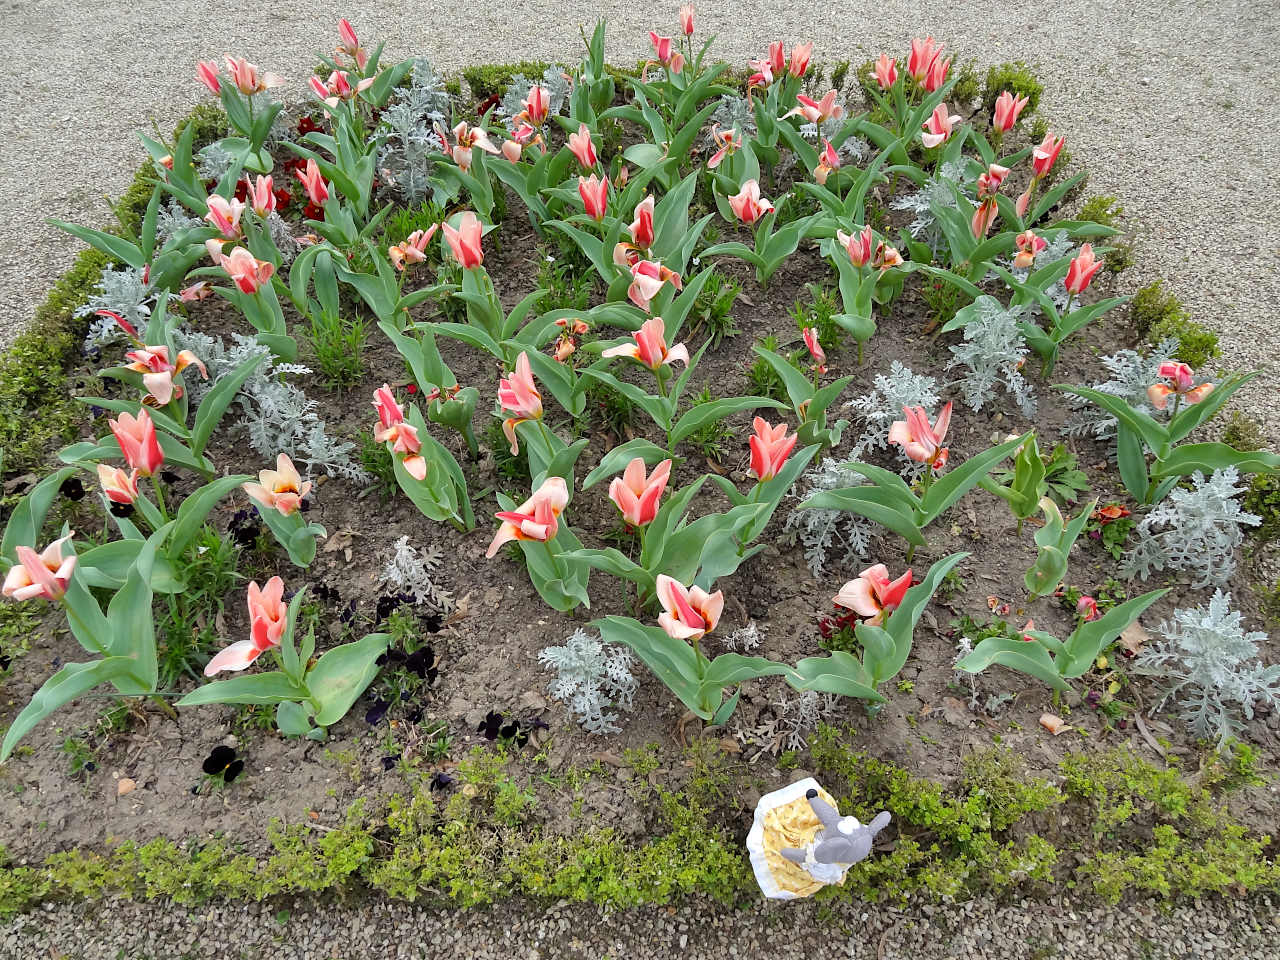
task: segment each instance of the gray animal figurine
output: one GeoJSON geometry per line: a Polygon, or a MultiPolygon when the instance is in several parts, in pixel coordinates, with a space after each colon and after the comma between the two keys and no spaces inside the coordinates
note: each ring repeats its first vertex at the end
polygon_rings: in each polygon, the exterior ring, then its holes
{"type": "Polygon", "coordinates": [[[863,825],[853,816],[842,817],[836,808],[821,799],[816,789],[809,789],[805,796],[823,827],[804,848],[787,848],[780,851],[781,856],[805,868],[815,879],[825,882],[839,882],[838,878],[848,866],[860,861],[869,855],[876,835],[890,823],[891,815],[886,811],[880,812],[870,824],[863,825]]]}

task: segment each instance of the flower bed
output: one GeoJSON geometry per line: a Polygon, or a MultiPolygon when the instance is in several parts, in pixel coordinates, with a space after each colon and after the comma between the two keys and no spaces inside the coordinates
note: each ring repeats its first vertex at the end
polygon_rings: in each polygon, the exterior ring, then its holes
{"type": "Polygon", "coordinates": [[[1231,586],[1243,536],[1242,475],[1275,473],[1278,456],[1197,438],[1249,375],[1207,375],[1181,360],[1196,338],[1136,343],[1110,289],[1124,250],[1105,203],[1095,219],[1069,216],[1085,174],[1065,175],[1064,137],[1031,128],[1040,88],[1024,72],[992,70],[995,89],[969,91],[931,38],[856,72],[814,68],[809,45],[775,46],[743,76],[712,60],[684,19],[676,40],[652,34],[653,60],[630,75],[607,67],[601,24],[580,64],[507,78],[475,103],[417,59],[389,66],[346,25],[300,109],[270,99],[279,79],[240,59],[198,67],[226,119],[210,138],[189,123],[168,143],[142,138],[151,158],[135,218],[114,234],[63,223],[100,253],[97,289],[82,306],[87,363],[65,382],[88,414],[52,469],[14,479],[3,543],[9,634],[31,634],[32,610],[49,601],[39,640],[9,670],[11,714],[1,750],[14,790],[2,842],[28,859],[127,839],[105,862],[81,854],[6,873],[9,910],[46,895],[171,892],[187,861],[237,877],[203,895],[253,896],[361,882],[396,896],[486,901],[506,891],[627,903],[738,890],[751,797],[814,770],[865,820],[883,805],[895,821],[850,887],[865,896],[1088,879],[1108,897],[1133,887],[1167,894],[1170,863],[1196,875],[1193,891],[1274,886],[1266,794],[1242,792],[1236,822],[1208,794],[1113,747],[1202,761],[1213,785],[1250,787],[1274,760],[1278,670],[1261,666],[1256,598],[1231,586]],[[1030,832],[1028,819],[1063,802],[1091,836],[1075,866],[1059,862],[1066,834],[1030,832]],[[344,824],[340,841],[308,843],[309,830],[344,824]],[[944,792],[892,765],[956,783],[944,792]],[[651,858],[675,872],[643,883],[651,858]]]}

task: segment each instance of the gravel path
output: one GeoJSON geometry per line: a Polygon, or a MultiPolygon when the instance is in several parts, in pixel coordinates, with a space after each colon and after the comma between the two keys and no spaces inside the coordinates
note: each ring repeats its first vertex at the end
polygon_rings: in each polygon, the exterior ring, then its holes
{"type": "MultiPolygon", "coordinates": [[[[1117,194],[1140,238],[1137,265],[1124,279],[1135,288],[1162,276],[1198,319],[1218,329],[1229,365],[1264,372],[1247,395],[1272,437],[1280,437],[1280,409],[1262,402],[1278,385],[1276,309],[1280,302],[1280,175],[1274,162],[1280,101],[1273,72],[1280,8],[1265,2],[1042,0],[973,7],[973,14],[957,22],[958,5],[938,0],[880,0],[872,9],[811,2],[786,12],[739,0],[726,0],[699,10],[699,33],[718,32],[717,55],[736,62],[761,53],[769,39],[816,40],[818,59],[869,59],[885,49],[903,57],[910,36],[931,32],[958,54],[985,62],[1026,58],[1047,86],[1043,110],[1089,168],[1091,192],[1117,194]]],[[[385,36],[389,58],[423,54],[444,70],[475,62],[576,57],[576,25],[603,13],[611,19],[610,58],[620,64],[646,55],[645,23],[634,22],[635,8],[612,0],[470,0],[459,31],[459,5],[409,7],[351,0],[337,8],[317,0],[285,0],[266,6],[244,0],[68,3],[64,0],[0,0],[10,41],[9,78],[0,94],[0,344],[20,331],[78,243],[43,223],[45,216],[103,225],[111,217],[104,198],[121,194],[143,154],[133,131],[155,124],[164,131],[206,94],[193,77],[194,61],[233,51],[291,79],[298,96],[316,51],[332,47],[336,15],[347,14],[367,41],[385,36]]],[[[1274,902],[1259,900],[1182,906],[1168,916],[1147,908],[1077,910],[1036,902],[1000,907],[984,902],[908,915],[839,906],[833,923],[817,923],[812,905],[727,911],[701,904],[600,916],[586,907],[545,911],[520,905],[454,915],[383,905],[353,909],[297,903],[285,925],[258,904],[184,912],[162,905],[60,906],[13,921],[0,930],[3,957],[383,957],[397,943],[396,957],[657,957],[686,944],[688,957],[955,957],[1274,958],[1280,934],[1274,902]]],[[[658,9],[664,30],[674,26],[675,1],[658,9]]]]}

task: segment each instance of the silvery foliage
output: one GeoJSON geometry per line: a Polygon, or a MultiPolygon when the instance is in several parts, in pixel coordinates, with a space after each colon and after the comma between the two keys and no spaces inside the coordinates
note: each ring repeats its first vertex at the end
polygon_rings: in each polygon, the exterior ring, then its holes
{"type": "Polygon", "coordinates": [[[781,720],[782,746],[789,751],[805,750],[808,744],[806,734],[825,720],[833,719],[840,707],[839,696],[810,690],[801,693],[797,698],[789,700],[784,696],[775,702],[774,706],[781,720]]]}
{"type": "Polygon", "coordinates": [[[268,215],[266,222],[272,240],[281,257],[282,264],[287,265],[294,259],[301,248],[291,232],[287,223],[275,210],[268,215]]]}
{"type": "MultiPolygon", "coordinates": [[[[867,557],[870,551],[870,541],[876,527],[872,521],[845,511],[822,509],[793,510],[786,519],[785,529],[801,540],[807,566],[815,576],[821,576],[831,559],[830,551],[841,551],[836,563],[849,565],[867,557]]],[[[865,482],[865,477],[847,464],[827,458],[802,476],[805,492],[795,498],[802,501],[819,492],[859,485],[865,482]]]]}
{"type": "Polygon", "coordinates": [[[201,179],[206,180],[220,181],[232,167],[235,162],[235,155],[224,147],[220,141],[210,144],[200,151],[198,158],[197,171],[201,179]]]}
{"type": "Polygon", "coordinates": [[[1215,740],[1220,748],[1243,728],[1239,713],[1252,720],[1255,704],[1263,703],[1280,709],[1280,665],[1266,666],[1259,661],[1259,644],[1268,638],[1262,631],[1245,632],[1241,625],[1242,614],[1230,610],[1231,597],[1217,589],[1207,606],[1175,610],[1172,622],[1162,622],[1156,631],[1166,639],[1143,648],[1138,655],[1134,672],[1164,678],[1169,682],[1152,712],[1162,709],[1171,698],[1177,703],[1180,717],[1197,737],[1215,740]]]}
{"type": "Polygon", "coordinates": [[[441,612],[454,606],[451,592],[433,582],[432,575],[441,565],[444,555],[439,546],[431,545],[423,553],[409,543],[409,538],[406,534],[394,542],[391,555],[380,573],[380,583],[389,586],[395,593],[412,595],[415,604],[421,605],[426,604],[441,612]]]}
{"type": "Polygon", "coordinates": [[[157,209],[156,228],[157,244],[161,246],[173,236],[183,231],[197,228],[208,225],[203,219],[191,215],[188,210],[173,199],[169,199],[157,209]]]}
{"type": "MultiPolygon", "coordinates": [[[[745,145],[747,140],[755,136],[757,129],[752,104],[748,98],[723,95],[711,117],[711,130],[717,127],[723,130],[735,129],[745,145]]],[[[706,138],[707,143],[713,150],[719,148],[709,132],[706,138]]]]}
{"type": "MultiPolygon", "coordinates": [[[[535,82],[521,74],[516,74],[508,85],[497,110],[499,114],[507,119],[509,129],[514,130],[517,125],[515,117],[525,109],[524,102],[535,82]]],[[[570,84],[562,68],[553,65],[546,68],[542,77],[537,83],[548,92],[548,116],[554,116],[560,114],[568,98],[570,91],[570,84]]]]}
{"type": "MultiPolygon", "coordinates": [[[[104,268],[94,293],[90,294],[86,302],[75,310],[75,315],[79,317],[94,315],[100,310],[109,310],[119,315],[142,333],[162,292],[143,280],[144,270],[131,267],[116,269],[109,266],[104,268]]],[[[112,317],[94,316],[84,342],[85,351],[125,339],[126,334],[112,317]]],[[[174,294],[168,294],[170,300],[178,299],[174,294]]]]}
{"type": "Polygon", "coordinates": [[[735,631],[724,638],[723,643],[726,650],[735,652],[740,650],[746,652],[758,647],[762,640],[758,625],[755,621],[751,620],[743,627],[735,631]]]}
{"type": "Polygon", "coordinates": [[[964,160],[945,162],[938,175],[929,179],[919,190],[894,199],[890,205],[893,209],[911,211],[915,217],[908,227],[911,236],[928,244],[935,251],[943,239],[933,211],[935,207],[953,207],[958,206],[950,184],[962,181],[964,172],[964,160]]]}
{"type": "Polygon", "coordinates": [[[538,659],[545,669],[555,670],[558,676],[548,685],[548,692],[554,698],[565,702],[584,730],[594,734],[620,733],[617,713],[611,711],[614,707],[631,711],[638,684],[630,669],[634,661],[629,651],[624,646],[604,644],[599,636],[577,629],[562,646],[550,646],[540,651],[538,659]]]}
{"type": "MultiPolygon", "coordinates": [[[[1156,410],[1149,402],[1147,388],[1159,380],[1159,366],[1172,355],[1178,344],[1177,339],[1167,339],[1158,343],[1150,353],[1144,354],[1127,349],[1102,358],[1101,363],[1111,375],[1108,380],[1090,385],[1096,391],[1121,397],[1136,409],[1159,420],[1169,413],[1156,410]]],[[[1094,404],[1079,398],[1072,398],[1072,413],[1065,427],[1066,435],[1091,437],[1097,440],[1112,440],[1116,437],[1117,419],[1094,404]]]]}
{"type": "Polygon", "coordinates": [[[190,402],[194,407],[218,379],[255,355],[267,355],[236,395],[236,402],[243,416],[233,426],[246,431],[251,448],[267,461],[274,462],[278,453],[286,453],[308,476],[319,470],[334,478],[341,477],[358,484],[368,484],[372,478],[351,458],[356,444],[328,436],[315,410],[317,403],[307,397],[302,389],[284,380],[284,374],[310,374],[310,368],[300,364],[276,362],[266,347],[243,335],[232,334],[233,345],[228,347],[224,340],[193,331],[178,329],[173,334],[178,350],[189,349],[206,364],[210,374],[207,381],[187,377],[190,402]]]}
{"type": "Polygon", "coordinates": [[[382,111],[378,133],[382,140],[377,163],[385,182],[393,187],[411,203],[417,203],[430,196],[433,189],[430,182],[431,164],[427,157],[429,153],[442,151],[445,147],[435,129],[436,124],[447,125],[451,114],[451,101],[442,79],[425,58],[416,58],[409,85],[397,89],[389,105],[382,111]]]}
{"type": "MultiPolygon", "coordinates": [[[[1075,244],[1066,231],[1049,231],[1041,234],[1047,245],[1037,256],[1035,264],[1026,268],[1014,268],[1011,257],[1003,262],[1017,280],[1024,282],[1038,268],[1055,262],[1074,252],[1075,244]]],[[[1065,309],[1069,297],[1063,277],[1045,290],[1059,312],[1065,309]]],[[[1039,316],[1042,312],[1039,302],[1033,301],[1026,306],[1030,315],[1039,316]]]]}
{"type": "Polygon", "coordinates": [[[1139,523],[1136,529],[1138,541],[1122,563],[1122,576],[1148,579],[1153,570],[1175,570],[1194,575],[1193,587],[1222,586],[1228,583],[1235,570],[1235,551],[1243,541],[1242,525],[1258,526],[1262,518],[1244,510],[1236,498],[1245,491],[1235,466],[1216,470],[1207,481],[1199,470],[1192,475],[1193,490],[1177,487],[1139,523]]]}
{"type": "Polygon", "coordinates": [[[950,347],[953,358],[945,368],[963,367],[967,372],[956,381],[966,404],[974,410],[980,410],[994,399],[997,386],[1001,386],[1013,399],[1024,417],[1032,420],[1036,412],[1035,388],[1022,377],[1021,369],[1029,350],[1017,325],[1026,310],[1021,306],[1006,307],[994,298],[983,296],[973,303],[974,318],[964,326],[964,342],[950,347]]]}
{"type": "MultiPolygon", "coordinates": [[[[936,378],[926,375],[916,375],[895,359],[888,374],[879,374],[874,378],[872,391],[845,404],[864,424],[863,433],[853,445],[851,452],[852,458],[861,459],[869,450],[888,449],[888,435],[892,423],[904,417],[903,410],[904,406],[922,406],[929,412],[931,421],[939,400],[936,378]]],[[[901,458],[906,466],[911,463],[905,457],[901,458]]]]}

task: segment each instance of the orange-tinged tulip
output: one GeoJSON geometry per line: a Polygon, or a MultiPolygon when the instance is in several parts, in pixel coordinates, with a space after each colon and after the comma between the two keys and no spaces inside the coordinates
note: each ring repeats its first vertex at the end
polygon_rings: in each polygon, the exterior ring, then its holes
{"type": "Polygon", "coordinates": [[[669,458],[659,463],[646,478],[646,466],[643,458],[637,457],[630,461],[622,475],[610,482],[609,497],[619,509],[625,522],[634,528],[652,523],[659,509],[659,501],[668,482],[673,462],[669,458]]]}
{"type": "Polygon", "coordinates": [[[1191,406],[1202,401],[1214,390],[1214,384],[1206,381],[1196,386],[1194,380],[1194,372],[1188,364],[1182,362],[1166,361],[1159,366],[1159,376],[1172,382],[1168,384],[1160,383],[1151,385],[1147,391],[1151,403],[1159,410],[1165,409],[1171,396],[1176,397],[1191,406]]]}
{"type": "Polygon", "coordinates": [[[910,568],[896,580],[890,580],[887,567],[883,564],[877,564],[862,571],[856,579],[846,582],[832,601],[837,605],[852,610],[864,619],[865,624],[877,626],[881,625],[885,617],[899,607],[912,583],[912,572],[910,568]]]}
{"type": "Polygon", "coordinates": [[[1090,244],[1084,243],[1081,248],[1079,253],[1071,262],[1064,282],[1067,290],[1071,295],[1078,295],[1087,289],[1093,276],[1102,266],[1102,261],[1097,259],[1094,255],[1090,244]]]}
{"type": "Polygon", "coordinates": [[[719,145],[719,149],[712,155],[707,164],[708,169],[716,169],[726,157],[732,156],[743,145],[736,129],[721,130],[716,126],[712,132],[712,139],[719,145]]]}
{"type": "Polygon", "coordinates": [[[246,599],[250,622],[250,638],[229,645],[212,658],[205,668],[204,676],[212,676],[224,670],[237,672],[245,670],[264,652],[280,645],[288,625],[288,608],[283,599],[284,585],[280,576],[270,578],[265,588],[260,588],[255,580],[247,588],[246,599]]]}
{"type": "Polygon", "coordinates": [[[158,470],[164,461],[164,455],[158,443],[154,424],[147,410],[143,408],[136,417],[122,412],[117,419],[108,421],[113,434],[119,445],[126,463],[145,477],[150,477],[158,470]]]}
{"type": "Polygon", "coordinates": [[[724,599],[722,590],[709,594],[699,586],[688,587],[664,574],[659,574],[656,583],[657,598],[664,609],[658,617],[659,626],[670,636],[675,639],[696,641],[715,628],[723,613],[724,599]]]}
{"type": "Polygon", "coordinates": [[[205,380],[208,376],[206,366],[189,350],[180,351],[174,363],[169,362],[167,345],[141,347],[125,354],[126,359],[132,361],[125,368],[143,374],[142,381],[149,394],[144,402],[161,406],[167,405],[174,397],[182,396],[182,388],[173,382],[173,377],[190,365],[196,366],[205,380]]]}
{"type": "Polygon", "coordinates": [[[303,482],[291,459],[282,452],[278,455],[276,470],[260,470],[258,483],[248,482],[241,485],[247,495],[265,508],[278,510],[283,516],[289,516],[300,508],[302,500],[312,488],[311,481],[303,482]]]}
{"type": "Polygon", "coordinates": [[[422,263],[426,260],[426,247],[437,231],[439,224],[433,224],[425,230],[416,230],[407,237],[402,243],[390,246],[388,250],[388,257],[390,261],[397,270],[404,271],[406,264],[422,263]]]}
{"type": "Polygon", "coordinates": [[[899,445],[910,459],[927,465],[934,470],[939,470],[946,465],[949,454],[948,448],[941,446],[947,434],[952,413],[952,403],[948,402],[942,409],[934,425],[930,426],[925,409],[921,406],[903,408],[907,420],[892,422],[888,437],[889,442],[899,445]]]}
{"type": "Polygon", "coordinates": [[[559,517],[568,504],[568,490],[564,478],[553,476],[547,478],[531,497],[514,510],[498,512],[495,516],[502,522],[486,553],[486,558],[492,558],[503,545],[509,542],[525,540],[546,542],[554,539],[558,530],[559,517]]]}
{"type": "Polygon", "coordinates": [[[99,463],[97,467],[98,478],[105,494],[112,503],[123,504],[130,504],[134,503],[138,495],[137,479],[138,475],[136,468],[127,473],[119,468],[99,463]]]}
{"type": "Polygon", "coordinates": [[[0,589],[4,596],[19,602],[38,597],[43,597],[51,601],[58,601],[64,596],[78,559],[73,554],[63,558],[62,546],[70,541],[75,531],[71,531],[65,536],[49,544],[44,551],[38,554],[30,546],[17,546],[15,550],[17,561],[9,570],[0,589]]]}
{"type": "Polygon", "coordinates": [[[821,185],[825,185],[830,173],[840,168],[841,163],[838,153],[829,140],[823,138],[823,149],[819,156],[819,162],[814,171],[815,181],[821,185]]]}
{"type": "Polygon", "coordinates": [[[762,417],[755,417],[753,421],[753,436],[749,438],[750,458],[750,469],[760,482],[764,482],[775,477],[785,464],[797,442],[797,437],[794,433],[788,436],[786,422],[771,426],[762,417]]]}
{"type": "Polygon", "coordinates": [[[425,459],[420,455],[421,443],[415,426],[405,421],[402,409],[396,402],[389,385],[385,384],[375,392],[373,403],[379,414],[380,426],[374,433],[374,438],[377,442],[392,443],[392,453],[400,456],[402,466],[414,479],[421,481],[425,479],[427,465],[425,459]]]}
{"type": "Polygon", "coordinates": [[[971,219],[971,230],[974,237],[980,240],[985,237],[997,215],[998,211],[997,204],[994,196],[987,196],[977,207],[971,219]]]}
{"type": "Polygon", "coordinates": [[[791,76],[798,78],[804,76],[808,69],[814,46],[812,42],[797,44],[792,49],[788,69],[791,76]]]}
{"type": "Polygon", "coordinates": [[[655,372],[662,366],[680,362],[688,365],[689,357],[687,347],[682,343],[668,348],[665,341],[665,325],[662,317],[651,317],[640,329],[633,334],[633,342],[623,344],[603,350],[600,356],[607,358],[619,356],[630,357],[655,372]]]}
{"type": "Polygon", "coordinates": [[[519,423],[541,418],[543,414],[542,398],[533,377],[527,353],[522,351],[517,358],[514,370],[509,376],[499,379],[498,398],[502,411],[512,415],[502,424],[504,433],[511,444],[511,452],[514,456],[519,450],[516,429],[519,423]]]}
{"type": "Polygon", "coordinates": [[[448,222],[441,224],[445,239],[455,260],[465,269],[474,269],[482,265],[484,259],[481,244],[483,229],[479,220],[473,212],[468,210],[461,215],[456,231],[448,222]]]}
{"type": "Polygon", "coordinates": [[[1026,269],[1032,266],[1038,253],[1047,246],[1047,241],[1036,235],[1031,229],[1017,235],[1015,242],[1018,252],[1014,259],[1014,267],[1020,269],[1026,269]]]}

